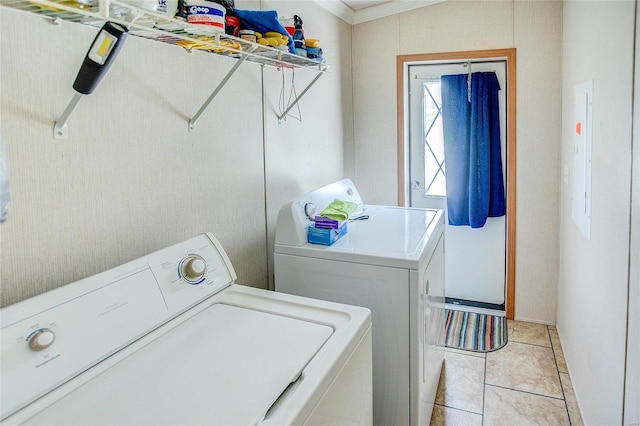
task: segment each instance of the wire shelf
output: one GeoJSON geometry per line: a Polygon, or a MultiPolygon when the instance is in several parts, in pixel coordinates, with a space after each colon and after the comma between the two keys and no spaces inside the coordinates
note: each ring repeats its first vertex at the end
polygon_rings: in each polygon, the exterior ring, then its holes
{"type": "Polygon", "coordinates": [[[131,35],[183,47],[187,50],[203,50],[215,54],[236,58],[246,57],[248,61],[279,68],[307,68],[319,72],[326,72],[330,67],[324,62],[314,60],[271,47],[265,46],[223,33],[204,25],[195,25],[157,13],[138,8],[124,2],[113,0],[0,0],[0,5],[30,13],[38,14],[53,20],[60,20],[98,27],[108,20],[127,26],[131,35]],[[132,23],[126,20],[132,10],[142,15],[132,23]]]}
{"type": "MultiPolygon", "coordinates": [[[[189,131],[194,130],[197,120],[244,61],[252,62],[281,69],[286,68],[305,68],[317,72],[315,77],[278,118],[279,123],[310,88],[329,68],[326,63],[295,55],[283,50],[266,46],[229,35],[205,25],[195,25],[157,13],[135,7],[125,2],[114,0],[0,0],[0,6],[13,8],[28,13],[34,13],[50,19],[55,23],[67,21],[101,28],[106,20],[128,27],[130,35],[182,47],[188,51],[201,50],[215,54],[235,58],[236,62],[196,113],[189,121],[189,131]]],[[[55,139],[67,139],[67,120],[83,96],[77,92],[63,114],[54,124],[53,132],[55,139]]]]}

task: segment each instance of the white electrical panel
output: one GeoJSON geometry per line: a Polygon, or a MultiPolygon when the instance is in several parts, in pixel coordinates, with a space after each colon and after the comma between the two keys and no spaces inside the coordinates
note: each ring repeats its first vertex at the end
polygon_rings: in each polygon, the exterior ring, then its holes
{"type": "Polygon", "coordinates": [[[574,86],[573,114],[574,118],[572,132],[573,136],[572,173],[572,219],[587,239],[590,240],[591,215],[591,177],[592,161],[593,121],[592,113],[593,109],[593,79],[574,86]]]}

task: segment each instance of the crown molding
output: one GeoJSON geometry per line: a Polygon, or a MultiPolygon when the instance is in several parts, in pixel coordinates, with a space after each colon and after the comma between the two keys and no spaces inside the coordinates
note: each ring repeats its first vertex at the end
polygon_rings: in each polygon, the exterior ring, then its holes
{"type": "Polygon", "coordinates": [[[353,24],[355,12],[343,2],[339,0],[313,0],[313,2],[349,24],[353,24]]]}
{"type": "Polygon", "coordinates": [[[349,24],[354,25],[381,18],[427,6],[443,2],[447,0],[414,0],[408,1],[404,0],[396,0],[378,5],[369,7],[355,11],[339,0],[312,0],[318,5],[349,24]]]}
{"type": "Polygon", "coordinates": [[[446,1],[447,0],[422,0],[404,1],[396,0],[391,2],[369,7],[359,10],[354,13],[353,25],[401,13],[446,1]]]}

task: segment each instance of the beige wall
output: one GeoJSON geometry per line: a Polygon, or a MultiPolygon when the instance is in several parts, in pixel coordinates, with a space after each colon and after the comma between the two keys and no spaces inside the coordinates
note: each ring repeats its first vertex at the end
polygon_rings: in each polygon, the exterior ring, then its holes
{"type": "MultiPolygon", "coordinates": [[[[625,389],[624,424],[629,426],[635,423],[640,424],[640,376],[640,90],[634,89],[633,113],[632,184],[630,247],[629,306],[628,318],[625,389]]],[[[635,31],[635,49],[634,88],[640,87],[640,33],[635,31]]],[[[636,0],[636,24],[640,16],[640,9],[636,0]]]]}
{"type": "Polygon", "coordinates": [[[405,54],[508,48],[516,47],[517,65],[517,223],[516,298],[515,314],[518,319],[554,324],[556,314],[556,289],[558,265],[558,245],[557,240],[560,169],[561,29],[562,4],[558,1],[449,1],[410,12],[353,26],[355,183],[368,203],[397,204],[396,131],[396,55],[405,54]]]}
{"type": "Polygon", "coordinates": [[[629,227],[630,205],[632,105],[633,83],[634,1],[590,2],[566,1],[563,10],[563,123],[562,162],[571,168],[573,116],[572,100],[574,86],[590,79],[594,80],[593,104],[592,193],[591,237],[588,241],[573,222],[571,215],[571,183],[561,186],[560,266],[558,292],[558,328],[571,376],[586,424],[622,424],[622,418],[628,278],[629,268],[629,227]]]}
{"type": "MultiPolygon", "coordinates": [[[[632,173],[632,190],[630,234],[630,253],[629,304],[627,338],[624,421],[624,425],[640,424],[640,397],[640,90],[634,89],[640,87],[640,33],[636,31],[635,36],[633,122],[632,173]]],[[[636,24],[640,16],[640,9],[636,0],[636,24]]]]}
{"type": "MultiPolygon", "coordinates": [[[[238,273],[238,282],[259,287],[268,286],[268,238],[280,204],[314,186],[343,177],[351,144],[351,110],[349,77],[351,70],[349,51],[350,27],[311,3],[293,7],[295,2],[264,2],[263,7],[282,9],[281,15],[298,13],[304,18],[308,37],[320,38],[325,55],[334,66],[301,101],[303,123],[290,120],[279,126],[272,105],[277,104],[282,82],[278,69],[264,69],[264,116],[261,66],[245,63],[199,119],[195,133],[186,131],[190,119],[235,61],[201,52],[187,53],[182,48],[130,37],[110,71],[95,92],[83,100],[69,121],[69,139],[61,141],[52,139],[52,126],[73,95],[72,83],[96,29],[66,22],[59,27],[40,17],[0,7],[1,131],[8,151],[12,196],[8,221],[0,227],[0,249],[1,307],[96,273],[208,230],[220,239],[238,273]]],[[[299,93],[316,73],[296,71],[296,87],[299,93]]],[[[236,7],[259,8],[259,2],[236,1],[236,7]]]]}
{"type": "MultiPolygon", "coordinates": [[[[309,1],[285,2],[276,0],[267,2],[262,6],[266,9],[277,8],[281,16],[292,16],[297,13],[305,21],[303,26],[306,38],[319,38],[325,55],[331,67],[304,96],[300,111],[302,121],[297,121],[298,110],[294,108],[284,123],[279,124],[276,118],[265,120],[266,142],[266,167],[268,247],[270,267],[270,282],[273,283],[272,263],[277,215],[282,205],[307,192],[342,178],[353,176],[353,125],[352,120],[353,108],[351,82],[351,26],[309,1]]],[[[272,69],[265,71],[266,113],[269,118],[279,110],[278,102],[283,85],[281,72],[272,69]]],[[[306,70],[294,72],[295,88],[299,95],[307,84],[315,77],[315,73],[306,70]]],[[[291,91],[291,70],[285,70],[285,98],[289,99],[291,91]]]]}

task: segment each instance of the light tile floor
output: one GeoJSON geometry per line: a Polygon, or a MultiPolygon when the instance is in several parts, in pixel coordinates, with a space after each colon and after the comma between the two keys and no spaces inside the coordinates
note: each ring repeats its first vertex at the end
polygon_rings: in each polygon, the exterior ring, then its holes
{"type": "Polygon", "coordinates": [[[583,425],[573,390],[556,327],[517,321],[508,321],[508,343],[502,349],[484,354],[447,348],[430,426],[473,425],[485,426],[500,425],[583,425]]]}

